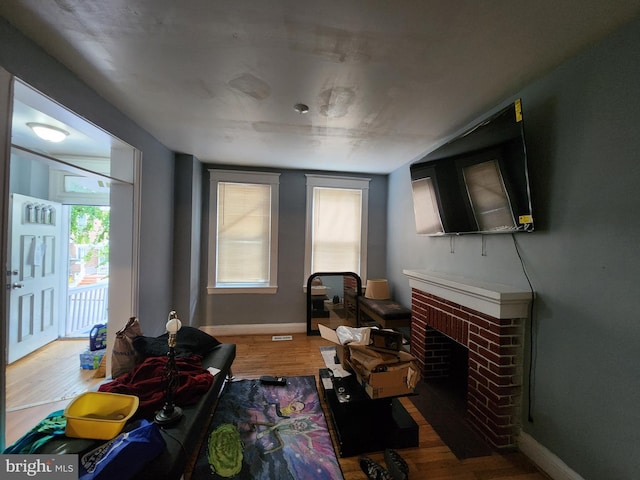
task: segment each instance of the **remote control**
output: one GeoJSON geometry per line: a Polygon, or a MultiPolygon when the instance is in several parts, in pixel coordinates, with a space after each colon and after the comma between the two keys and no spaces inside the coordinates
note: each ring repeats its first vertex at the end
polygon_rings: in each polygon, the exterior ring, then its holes
{"type": "Polygon", "coordinates": [[[341,404],[342,403],[348,402],[351,400],[351,396],[347,387],[343,379],[338,377],[334,377],[333,384],[336,396],[341,404]]]}
{"type": "Polygon", "coordinates": [[[260,381],[262,384],[269,385],[283,386],[286,385],[286,378],[284,377],[266,376],[260,376],[260,381]]]}

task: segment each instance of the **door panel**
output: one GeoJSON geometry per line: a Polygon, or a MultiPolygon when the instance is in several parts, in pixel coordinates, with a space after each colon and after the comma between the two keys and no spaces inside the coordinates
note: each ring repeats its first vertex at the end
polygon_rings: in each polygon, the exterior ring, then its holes
{"type": "Polygon", "coordinates": [[[18,315],[17,343],[24,342],[33,337],[35,330],[34,303],[35,305],[34,295],[30,293],[29,294],[19,295],[17,298],[19,317],[18,315]]]}
{"type": "Polygon", "coordinates": [[[11,194],[10,266],[11,280],[9,332],[7,350],[9,364],[54,340],[58,337],[59,304],[58,300],[61,270],[60,250],[61,228],[61,204],[18,194],[11,194]]]}

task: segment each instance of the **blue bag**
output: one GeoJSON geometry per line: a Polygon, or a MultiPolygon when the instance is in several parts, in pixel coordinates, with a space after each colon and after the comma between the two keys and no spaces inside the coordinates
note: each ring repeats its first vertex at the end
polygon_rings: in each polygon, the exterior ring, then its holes
{"type": "Polygon", "coordinates": [[[121,433],[113,439],[80,456],[79,461],[79,480],[128,480],[134,476],[150,461],[159,455],[165,449],[165,443],[160,433],[158,425],[143,419],[138,426],[128,431],[121,433]]]}
{"type": "Polygon", "coordinates": [[[107,331],[107,324],[96,324],[90,331],[89,337],[90,343],[90,351],[100,350],[106,348],[107,331]]]}

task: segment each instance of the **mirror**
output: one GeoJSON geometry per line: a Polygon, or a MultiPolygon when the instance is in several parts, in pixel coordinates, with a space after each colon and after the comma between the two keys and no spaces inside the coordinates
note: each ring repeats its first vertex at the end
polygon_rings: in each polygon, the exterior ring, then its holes
{"type": "Polygon", "coordinates": [[[361,295],[362,283],[358,274],[351,272],[318,272],[311,275],[308,279],[306,287],[307,305],[307,335],[320,335],[318,324],[322,324],[333,329],[341,325],[356,327],[358,315],[357,306],[357,298],[361,295]]]}

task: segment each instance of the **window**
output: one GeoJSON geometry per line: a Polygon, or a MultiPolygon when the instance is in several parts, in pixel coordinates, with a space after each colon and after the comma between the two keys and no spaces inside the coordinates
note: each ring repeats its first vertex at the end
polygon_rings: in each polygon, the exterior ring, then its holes
{"type": "Polygon", "coordinates": [[[511,210],[508,196],[497,159],[463,167],[464,180],[478,227],[482,231],[515,230],[517,226],[511,210]]]}
{"type": "Polygon", "coordinates": [[[444,232],[438,206],[433,181],[431,177],[426,177],[412,181],[412,189],[416,230],[417,234],[435,234],[444,232]]]}
{"type": "Polygon", "coordinates": [[[305,262],[305,274],[304,285],[310,275],[317,272],[353,272],[366,279],[368,208],[368,190],[370,179],[313,175],[307,175],[307,206],[305,262]]]}
{"type": "Polygon", "coordinates": [[[278,192],[279,188],[279,174],[267,173],[218,170],[210,170],[210,211],[208,289],[208,293],[275,293],[277,289],[278,192]]]}
{"type": "Polygon", "coordinates": [[[105,177],[89,176],[82,176],[56,169],[50,169],[49,184],[52,199],[61,203],[83,205],[109,205],[110,199],[110,195],[111,181],[105,177]]]}

